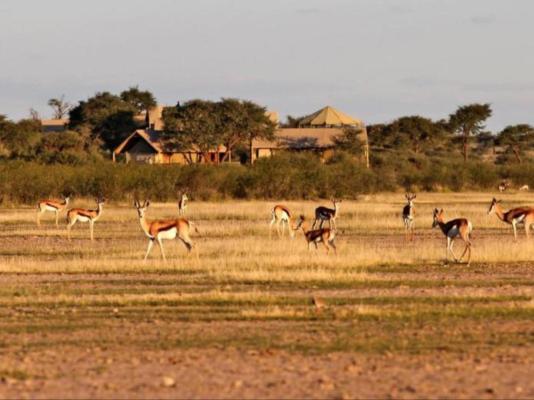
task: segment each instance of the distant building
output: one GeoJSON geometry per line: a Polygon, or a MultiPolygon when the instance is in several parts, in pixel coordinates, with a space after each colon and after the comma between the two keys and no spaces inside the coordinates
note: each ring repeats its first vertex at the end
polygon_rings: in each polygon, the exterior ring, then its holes
{"type": "Polygon", "coordinates": [[[311,151],[319,154],[324,162],[333,156],[336,144],[336,140],[342,136],[346,127],[352,127],[361,130],[360,136],[364,147],[364,158],[367,165],[369,157],[367,135],[366,128],[363,122],[329,106],[327,106],[303,118],[298,123],[298,128],[281,128],[277,129],[274,141],[268,141],[261,139],[254,140],[252,147],[253,153],[253,160],[263,157],[269,157],[280,151],[311,151]]]}
{"type": "Polygon", "coordinates": [[[66,131],[68,126],[69,120],[65,118],[61,119],[45,119],[40,121],[41,123],[41,129],[43,133],[59,132],[63,132],[66,131]]]}
{"type": "MultiPolygon", "coordinates": [[[[343,135],[345,127],[353,127],[361,129],[362,140],[366,147],[365,159],[368,160],[366,128],[362,121],[351,117],[331,107],[326,107],[300,120],[298,128],[277,128],[274,140],[270,141],[259,139],[252,141],[252,155],[253,161],[262,157],[269,157],[280,151],[311,151],[320,155],[321,159],[326,160],[334,154],[336,139],[343,135]]],[[[216,162],[223,159],[227,149],[222,145],[206,154],[201,153],[198,149],[189,149],[185,151],[168,151],[163,148],[161,139],[163,128],[163,122],[162,117],[163,105],[150,110],[147,117],[146,113],[135,117],[141,122],[145,119],[147,128],[137,130],[124,140],[113,152],[113,160],[120,156],[124,157],[127,162],[159,164],[186,164],[206,162],[205,157],[210,157],[209,162],[216,162]]],[[[267,116],[278,125],[279,121],[278,113],[270,111],[267,116]]]]}

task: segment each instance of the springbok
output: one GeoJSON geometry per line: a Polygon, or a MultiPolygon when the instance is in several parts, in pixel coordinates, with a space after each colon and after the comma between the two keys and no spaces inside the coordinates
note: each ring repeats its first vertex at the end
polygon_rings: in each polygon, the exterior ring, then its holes
{"type": "Polygon", "coordinates": [[[150,204],[148,200],[142,204],[137,200],[133,203],[137,210],[140,224],[143,231],[149,239],[148,247],[144,259],[145,262],[156,240],[160,250],[163,260],[166,261],[166,257],[164,251],[162,241],[175,239],[177,237],[183,242],[189,253],[190,253],[194,245],[190,237],[190,227],[193,226],[198,233],[198,231],[194,224],[184,218],[165,220],[159,220],[147,221],[145,214],[150,204]]]}
{"type": "Polygon", "coordinates": [[[439,210],[436,208],[433,212],[433,220],[432,229],[438,225],[447,239],[446,262],[448,262],[449,251],[452,255],[455,262],[460,262],[468,251],[467,265],[470,265],[471,253],[471,248],[470,235],[472,231],[472,226],[471,222],[464,218],[459,218],[446,222],[444,220],[443,209],[439,210]],[[459,235],[465,244],[465,248],[460,258],[458,260],[453,250],[453,245],[454,241],[459,235]]]}
{"type": "Polygon", "coordinates": [[[409,236],[412,241],[414,237],[414,232],[415,224],[414,220],[415,214],[415,210],[413,201],[416,197],[416,194],[412,194],[406,193],[405,197],[408,203],[404,207],[402,213],[402,217],[405,229],[405,235],[407,240],[409,236]]]}
{"type": "Polygon", "coordinates": [[[511,182],[508,180],[506,179],[502,181],[501,182],[498,186],[498,189],[501,193],[507,190],[511,187],[511,182]]]}
{"type": "Polygon", "coordinates": [[[341,200],[332,199],[333,207],[335,208],[329,208],[322,206],[315,208],[315,219],[311,229],[315,229],[318,222],[319,224],[319,228],[322,228],[324,221],[329,221],[329,229],[336,229],[336,225],[335,221],[339,214],[339,211],[341,200]]]}
{"type": "Polygon", "coordinates": [[[334,241],[335,239],[335,229],[326,228],[312,229],[313,230],[308,229],[307,222],[302,214],[298,220],[296,225],[295,230],[302,229],[303,233],[308,245],[308,250],[310,249],[310,245],[313,243],[316,249],[318,248],[317,244],[322,242],[325,248],[328,255],[331,247],[334,249],[334,253],[337,254],[337,249],[334,241]]]}
{"type": "Polygon", "coordinates": [[[525,185],[527,184],[524,185],[519,188],[519,191],[529,191],[530,189],[529,190],[529,185],[525,185]]]}
{"type": "Polygon", "coordinates": [[[188,200],[189,200],[187,195],[186,193],[182,193],[180,197],[180,199],[178,203],[179,214],[180,216],[184,216],[186,212],[187,204],[188,200]]]}
{"type": "Polygon", "coordinates": [[[525,229],[526,237],[529,238],[529,233],[530,227],[534,222],[534,208],[530,207],[520,207],[511,209],[505,212],[502,207],[499,200],[493,197],[488,211],[488,215],[494,213],[496,214],[498,218],[504,222],[512,225],[514,234],[514,238],[517,242],[517,225],[523,225],[525,229]]]}
{"type": "Polygon", "coordinates": [[[101,216],[105,199],[101,197],[96,199],[97,207],[95,210],[90,209],[85,209],[77,208],[69,209],[67,213],[67,236],[70,241],[71,237],[70,232],[72,227],[77,221],[84,222],[89,222],[90,230],[90,236],[91,240],[94,240],[94,236],[93,234],[94,228],[94,224],[101,216]]]}
{"type": "Polygon", "coordinates": [[[58,223],[59,213],[65,209],[68,205],[70,198],[69,196],[65,196],[62,202],[61,201],[48,199],[39,201],[38,205],[37,218],[37,225],[40,226],[40,220],[43,213],[47,211],[55,212],[55,223],[58,228],[58,223]]]}
{"type": "Polygon", "coordinates": [[[294,231],[291,226],[291,212],[286,206],[282,205],[275,205],[271,211],[272,218],[269,227],[269,238],[271,238],[272,228],[273,224],[276,224],[277,233],[279,237],[284,235],[284,226],[287,226],[289,234],[292,239],[294,236],[294,231]],[[280,233],[280,225],[282,225],[282,229],[280,233]]]}

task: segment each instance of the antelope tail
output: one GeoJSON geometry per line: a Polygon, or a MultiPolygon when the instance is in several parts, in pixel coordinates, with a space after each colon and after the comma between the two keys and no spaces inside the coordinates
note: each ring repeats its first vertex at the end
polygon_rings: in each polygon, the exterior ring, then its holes
{"type": "Polygon", "coordinates": [[[188,221],[189,225],[194,228],[195,232],[200,235],[200,233],[198,229],[196,224],[191,221],[188,221]]]}

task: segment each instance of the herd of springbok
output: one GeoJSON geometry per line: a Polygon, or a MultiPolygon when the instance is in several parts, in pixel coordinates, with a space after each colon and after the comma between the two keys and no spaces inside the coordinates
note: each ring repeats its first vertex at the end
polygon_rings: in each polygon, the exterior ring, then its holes
{"type": "MultiPolygon", "coordinates": [[[[313,243],[317,250],[319,242],[323,244],[327,254],[333,249],[337,255],[337,250],[335,242],[336,232],[336,220],[339,216],[341,200],[332,199],[333,208],[320,206],[315,209],[315,217],[311,226],[303,214],[295,218],[289,208],[280,204],[273,207],[271,211],[271,220],[269,226],[269,238],[275,225],[278,237],[283,237],[286,229],[292,238],[297,230],[302,230],[309,249],[313,243]],[[328,227],[323,227],[324,222],[328,222],[328,227]]],[[[166,260],[163,244],[163,240],[171,240],[177,238],[183,243],[189,252],[193,249],[194,244],[190,236],[190,229],[194,228],[198,234],[197,226],[185,217],[188,201],[188,196],[184,193],[180,197],[178,203],[178,218],[147,221],[145,214],[151,202],[147,200],[142,203],[137,200],[133,203],[137,211],[141,228],[149,240],[144,259],[146,262],[154,243],[159,246],[162,258],[166,260]]],[[[443,209],[434,208],[433,213],[433,219],[432,228],[439,227],[446,238],[446,262],[451,254],[454,262],[460,262],[467,253],[467,265],[471,259],[471,241],[470,237],[473,227],[470,221],[465,218],[457,218],[446,222],[443,209]],[[454,241],[459,237],[465,245],[462,255],[458,258],[454,252],[453,247],[454,241]]],[[[94,240],[94,223],[101,217],[105,200],[102,196],[96,199],[96,209],[73,208],[67,209],[71,197],[67,196],[62,200],[43,200],[38,203],[37,222],[39,227],[42,215],[46,211],[55,213],[55,223],[57,227],[59,215],[63,210],[67,210],[67,239],[71,239],[70,232],[73,225],[78,221],[89,223],[90,231],[90,239],[94,240]]],[[[527,237],[531,226],[534,222],[534,207],[517,207],[507,211],[503,210],[499,200],[493,197],[487,214],[496,214],[499,219],[512,226],[515,240],[517,240],[517,226],[523,226],[527,237]]],[[[407,240],[413,240],[415,231],[415,209],[414,202],[416,195],[408,192],[405,196],[407,202],[402,211],[402,219],[407,240]]]]}

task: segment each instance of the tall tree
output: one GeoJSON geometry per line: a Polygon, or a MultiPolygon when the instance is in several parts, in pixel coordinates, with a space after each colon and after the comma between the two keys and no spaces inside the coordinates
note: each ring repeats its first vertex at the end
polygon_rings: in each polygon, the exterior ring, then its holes
{"type": "MultiPolygon", "coordinates": [[[[181,105],[174,107],[166,108],[163,113],[164,127],[164,131],[163,138],[165,147],[169,149],[186,151],[197,150],[202,154],[203,161],[207,163],[212,163],[210,152],[216,150],[223,140],[221,132],[220,119],[216,103],[199,99],[189,101],[181,105]]],[[[188,158],[188,162],[192,163],[194,160],[188,158]]]]}
{"type": "Polygon", "coordinates": [[[52,98],[48,100],[48,104],[53,110],[53,117],[56,119],[61,119],[65,117],[68,113],[72,107],[72,106],[69,102],[65,101],[65,97],[66,96],[62,95],[58,98],[52,98]]]}
{"type": "Polygon", "coordinates": [[[148,124],[148,120],[149,110],[157,105],[156,100],[154,96],[150,91],[144,90],[140,90],[138,86],[134,86],[124,91],[120,94],[120,98],[124,101],[132,106],[138,113],[145,112],[148,124]]]}
{"type": "Polygon", "coordinates": [[[518,125],[508,126],[499,133],[496,141],[498,145],[506,146],[514,155],[518,163],[522,163],[522,155],[527,148],[533,144],[534,134],[534,127],[527,124],[520,124],[518,125]]]}
{"type": "Polygon", "coordinates": [[[247,110],[242,101],[231,98],[224,98],[219,102],[217,104],[217,109],[219,114],[221,131],[223,143],[226,148],[226,152],[222,161],[232,161],[232,152],[237,145],[242,144],[245,139],[247,128],[248,130],[248,119],[247,110]]]}
{"type": "Polygon", "coordinates": [[[424,143],[429,143],[439,131],[432,120],[417,115],[415,116],[410,116],[402,117],[394,121],[389,128],[393,134],[402,140],[408,142],[411,148],[414,153],[419,153],[424,143]]]}
{"type": "Polygon", "coordinates": [[[472,104],[459,107],[456,112],[450,115],[449,122],[450,127],[456,132],[462,135],[463,147],[463,153],[464,161],[468,161],[468,153],[469,139],[472,135],[476,135],[483,131],[485,127],[484,123],[492,114],[490,104],[485,104],[472,104]]]}
{"type": "Polygon", "coordinates": [[[259,139],[273,140],[276,128],[276,124],[268,117],[266,108],[259,105],[251,101],[244,101],[243,106],[245,111],[247,124],[244,136],[249,147],[249,161],[251,165],[254,162],[253,145],[254,140],[259,139]]]}
{"type": "Polygon", "coordinates": [[[81,102],[75,107],[71,109],[69,114],[70,118],[69,124],[71,128],[80,131],[85,127],[91,130],[93,138],[101,140],[105,147],[110,150],[117,146],[125,137],[133,132],[136,128],[134,119],[134,115],[137,111],[133,105],[123,100],[119,97],[108,92],[101,92],[86,100],[81,102]]]}

